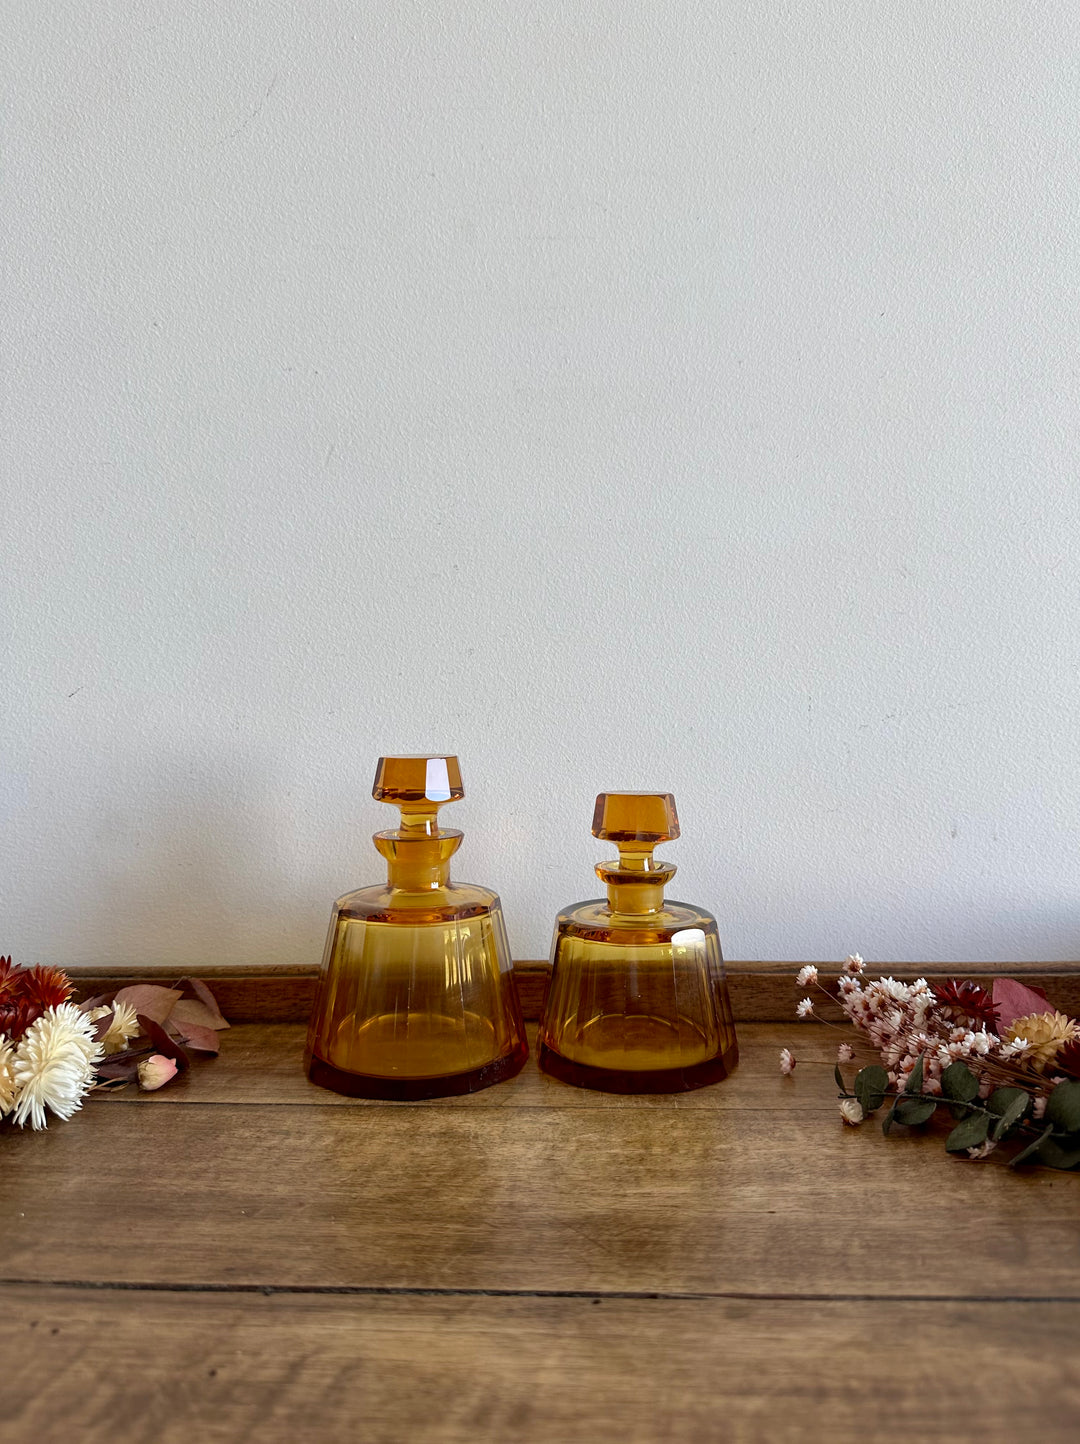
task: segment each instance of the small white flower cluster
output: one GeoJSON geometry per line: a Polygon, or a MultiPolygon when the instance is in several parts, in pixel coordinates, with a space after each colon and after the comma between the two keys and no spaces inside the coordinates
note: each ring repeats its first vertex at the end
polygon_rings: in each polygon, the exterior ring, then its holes
{"type": "Polygon", "coordinates": [[[49,1008],[31,1024],[16,1047],[5,1035],[0,1035],[0,1118],[11,1112],[14,1123],[37,1130],[46,1127],[46,1109],[66,1120],[80,1108],[103,1055],[103,1045],[94,1039],[94,1022],[74,1004],[64,1003],[49,1008]]]}
{"type": "MultiPolygon", "coordinates": [[[[849,959],[839,980],[838,1002],[846,1015],[880,1053],[891,1085],[903,1089],[921,1056],[923,1063],[922,1093],[933,1095],[941,1091],[940,1075],[952,1062],[963,1061],[980,1077],[980,1093],[986,1097],[994,1086],[979,1065],[996,1061],[1016,1064],[1029,1046],[1024,1038],[1007,1043],[982,1027],[975,1029],[958,1025],[935,1010],[935,995],[924,977],[908,985],[889,976],[870,982],[861,978],[862,960],[858,959],[859,973],[849,966],[857,959],[849,959]]],[[[795,1010],[802,1017],[802,1004],[795,1010]]]]}

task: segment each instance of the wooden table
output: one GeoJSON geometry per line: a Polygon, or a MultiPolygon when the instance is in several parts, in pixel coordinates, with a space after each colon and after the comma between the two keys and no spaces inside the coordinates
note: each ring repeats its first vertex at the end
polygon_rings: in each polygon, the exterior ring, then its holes
{"type": "Polygon", "coordinates": [[[532,1060],[518,1080],[467,1098],[401,1106],[351,1101],[311,1087],[301,1072],[301,1024],[239,1025],[224,1035],[223,1055],[160,1093],[96,1096],[74,1120],[40,1133],[0,1131],[0,1439],[8,1443],[216,1440],[421,1441],[977,1440],[1080,1438],[1080,1177],[949,1159],[939,1137],[891,1137],[841,1124],[830,1071],[837,1036],[819,1025],[741,1023],[742,1065],[726,1083],[681,1097],[617,1097],[580,1091],[540,1076],[532,1060]],[[801,1056],[794,1078],[779,1077],[776,1054],[787,1043],[801,1056]]]}

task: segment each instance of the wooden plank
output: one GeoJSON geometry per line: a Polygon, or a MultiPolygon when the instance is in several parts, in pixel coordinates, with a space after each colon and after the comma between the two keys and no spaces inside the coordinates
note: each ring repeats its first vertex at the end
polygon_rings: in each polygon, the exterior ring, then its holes
{"type": "Polygon", "coordinates": [[[711,1301],[134,1294],[33,1288],[0,1289],[0,1407],[6,1444],[76,1439],[82,1444],[113,1444],[117,1438],[183,1444],[195,1439],[291,1444],[296,1440],[363,1440],[367,1444],[501,1444],[620,1440],[627,1444],[698,1444],[702,1441],[861,1444],[908,1439],[992,1443],[1024,1437],[1059,1444],[1075,1440],[1080,1378],[1077,1352],[1062,1346],[1080,1330],[1080,1304],[913,1304],[711,1301]],[[875,1354],[866,1345],[885,1334],[903,1345],[875,1354]]]}
{"type": "Polygon", "coordinates": [[[789,1110],[695,1110],[671,1108],[572,1109],[387,1106],[348,1108],[263,1105],[96,1106],[40,1135],[6,1128],[0,1142],[0,1280],[524,1290],[626,1290],[668,1293],[1080,1298],[1080,1177],[1042,1171],[1019,1177],[995,1165],[950,1159],[939,1137],[883,1138],[878,1128],[846,1129],[836,1117],[789,1110]]]}
{"type": "MultiPolygon", "coordinates": [[[[794,1021],[787,1023],[745,1023],[738,1027],[742,1061],[731,1077],[720,1084],[681,1095],[618,1095],[573,1088],[541,1073],[535,1064],[535,1025],[527,1025],[532,1056],[524,1070],[515,1078],[465,1098],[449,1098],[401,1106],[462,1107],[481,1109],[546,1108],[606,1110],[626,1108],[704,1110],[754,1109],[835,1111],[836,1091],[831,1078],[838,1039],[854,1038],[854,1030],[839,1031],[824,1025],[794,1021]],[[801,1063],[796,1077],[781,1082],[778,1067],[779,1052],[782,1047],[795,1048],[801,1063]]],[[[157,1093],[144,1093],[133,1086],[121,1091],[94,1095],[89,1106],[207,1103],[264,1103],[353,1108],[375,1107],[370,1101],[342,1096],[309,1083],[303,1070],[303,1054],[306,1030],[303,1024],[251,1024],[238,1024],[221,1035],[222,1055],[213,1061],[196,1061],[191,1072],[157,1093]]]]}
{"type": "MultiPolygon", "coordinates": [[[[225,965],[207,965],[195,971],[210,984],[226,1016],[232,1021],[304,1021],[310,1013],[319,969],[315,966],[239,969],[225,965]]],[[[874,963],[871,971],[909,981],[921,975],[931,979],[963,976],[991,987],[995,977],[1012,976],[1043,988],[1058,1007],[1071,1015],[1080,1015],[1080,964],[1034,963],[990,964],[874,963]]],[[[755,961],[728,964],[728,981],[736,1020],[773,1021],[789,1018],[798,995],[794,979],[802,963],[755,961]]],[[[178,975],[174,967],[145,967],[136,969],[81,969],[74,973],[82,996],[112,990],[134,981],[174,982],[178,975]]],[[[536,1019],[540,1015],[550,974],[549,964],[538,960],[515,961],[514,971],[525,1018],[536,1019]]],[[[818,964],[826,975],[834,964],[818,964]]]]}

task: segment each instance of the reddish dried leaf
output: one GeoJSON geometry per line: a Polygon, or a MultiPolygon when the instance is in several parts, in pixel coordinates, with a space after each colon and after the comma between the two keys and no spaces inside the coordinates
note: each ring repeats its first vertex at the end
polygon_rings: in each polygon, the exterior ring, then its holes
{"type": "Polygon", "coordinates": [[[1056,1011],[1048,1002],[1042,989],[1029,987],[1013,979],[996,979],[993,986],[993,1001],[997,1016],[999,1034],[1003,1037],[1015,1019],[1033,1014],[1041,1014],[1056,1011]]]}
{"type": "Polygon", "coordinates": [[[153,1019],[140,1013],[138,1019],[140,1027],[150,1040],[156,1052],[176,1061],[180,1072],[186,1072],[190,1066],[190,1059],[182,1046],[159,1024],[153,1019]]]}
{"type": "Polygon", "coordinates": [[[114,1002],[126,1002],[133,1007],[140,1017],[145,1016],[161,1026],[166,1023],[174,1007],[182,995],[178,990],[150,984],[135,984],[120,989],[115,995],[114,1002]]]}
{"type": "Polygon", "coordinates": [[[100,1078],[110,1081],[116,1080],[133,1081],[137,1075],[139,1058],[126,1058],[118,1062],[115,1057],[111,1056],[96,1067],[96,1075],[100,1078]]]}
{"type": "Polygon", "coordinates": [[[170,1031],[179,1036],[186,1045],[200,1052],[209,1053],[216,1056],[220,1050],[218,1035],[216,1030],[184,1022],[178,1022],[174,1019],[170,1019],[170,1031]]]}
{"type": "Polygon", "coordinates": [[[216,1011],[212,1012],[198,999],[182,998],[174,1007],[168,1019],[169,1026],[185,1027],[192,1026],[208,1030],[215,1030],[220,1026],[213,1019],[221,1016],[216,1011]]]}
{"type": "Polygon", "coordinates": [[[176,985],[186,999],[190,998],[199,1002],[205,1008],[210,1020],[202,1021],[202,1025],[219,1030],[229,1028],[229,1024],[221,1013],[214,995],[204,982],[196,978],[184,977],[176,985]]]}

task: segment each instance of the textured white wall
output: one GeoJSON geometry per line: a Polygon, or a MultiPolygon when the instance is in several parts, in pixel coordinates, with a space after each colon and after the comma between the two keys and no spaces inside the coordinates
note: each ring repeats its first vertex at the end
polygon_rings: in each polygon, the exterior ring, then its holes
{"type": "Polygon", "coordinates": [[[1078,750],[1080,8],[1058,3],[524,0],[263,0],[6,0],[2,54],[3,585],[10,620],[3,697],[0,951],[58,964],[316,961],[332,896],[381,875],[366,835],[391,819],[368,795],[380,751],[457,750],[469,795],[446,819],[468,830],[458,875],[500,888],[517,956],[544,955],[557,906],[595,894],[592,796],[601,788],[672,788],[684,821],[675,894],[715,909],[731,958],[1060,959],[1080,956],[1080,756],[1078,750]]]}

